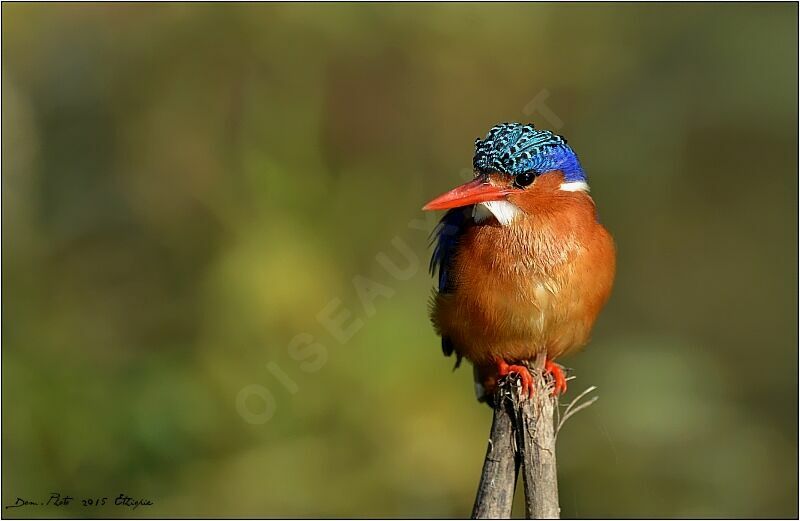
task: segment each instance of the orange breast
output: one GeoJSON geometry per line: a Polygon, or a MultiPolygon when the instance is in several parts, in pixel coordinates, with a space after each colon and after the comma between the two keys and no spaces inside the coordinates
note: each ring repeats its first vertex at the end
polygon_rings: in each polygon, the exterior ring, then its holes
{"type": "Polygon", "coordinates": [[[587,194],[572,194],[549,207],[548,211],[527,214],[510,225],[502,226],[493,219],[469,229],[461,239],[451,272],[455,278],[455,290],[450,293],[437,295],[431,317],[439,333],[450,338],[457,352],[478,365],[487,365],[497,356],[510,361],[530,359],[543,350],[553,359],[578,349],[587,342],[596,317],[608,298],[614,278],[615,255],[612,237],[595,219],[594,205],[587,194]]]}

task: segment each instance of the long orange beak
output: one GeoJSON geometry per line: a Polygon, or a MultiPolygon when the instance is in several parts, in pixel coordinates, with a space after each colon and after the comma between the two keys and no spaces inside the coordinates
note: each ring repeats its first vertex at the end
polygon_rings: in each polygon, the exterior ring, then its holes
{"type": "Polygon", "coordinates": [[[443,194],[426,204],[422,209],[426,211],[429,210],[436,210],[447,209],[470,205],[484,202],[500,200],[512,192],[512,190],[493,186],[479,178],[457,187],[443,194]]]}

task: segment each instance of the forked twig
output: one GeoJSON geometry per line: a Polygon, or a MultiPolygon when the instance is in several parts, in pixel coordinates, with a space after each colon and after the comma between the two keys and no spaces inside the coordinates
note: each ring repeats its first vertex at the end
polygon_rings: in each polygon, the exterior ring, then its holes
{"type": "Polygon", "coordinates": [[[511,518],[511,508],[518,471],[522,473],[525,495],[526,517],[539,519],[560,517],[556,472],[554,412],[557,408],[556,401],[552,396],[552,381],[544,377],[545,358],[543,354],[527,364],[535,380],[536,390],[529,399],[520,399],[521,382],[518,377],[511,375],[500,380],[494,398],[494,418],[491,435],[478,492],[472,514],[472,518],[511,518]]]}
{"type": "Polygon", "coordinates": [[[593,385],[582,392],[566,406],[562,416],[557,399],[551,396],[554,381],[544,376],[544,354],[526,363],[535,379],[536,391],[530,399],[520,400],[521,380],[513,374],[501,379],[494,397],[494,418],[479,488],[472,514],[472,518],[510,518],[512,502],[518,474],[521,470],[525,490],[526,518],[553,519],[560,516],[556,470],[555,445],[558,433],[568,418],[597,401],[597,396],[581,402],[597,388],[593,385]]]}

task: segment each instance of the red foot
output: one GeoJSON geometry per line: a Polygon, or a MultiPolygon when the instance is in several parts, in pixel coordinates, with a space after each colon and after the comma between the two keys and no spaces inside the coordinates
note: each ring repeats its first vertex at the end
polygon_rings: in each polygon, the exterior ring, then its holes
{"type": "Polygon", "coordinates": [[[551,360],[547,360],[545,364],[544,373],[552,376],[554,383],[553,395],[555,396],[566,393],[567,388],[567,384],[563,369],[562,367],[551,360]]]}
{"type": "Polygon", "coordinates": [[[532,396],[535,390],[535,386],[532,375],[530,373],[527,367],[523,365],[510,365],[504,360],[500,358],[496,358],[496,361],[498,373],[498,378],[504,377],[511,373],[516,373],[520,376],[522,383],[522,389],[524,394],[528,397],[532,396]]]}

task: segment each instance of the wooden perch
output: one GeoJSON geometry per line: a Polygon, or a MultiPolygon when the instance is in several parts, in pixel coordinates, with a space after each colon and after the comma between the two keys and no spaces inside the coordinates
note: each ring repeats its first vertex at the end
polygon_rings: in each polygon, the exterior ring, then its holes
{"type": "Polygon", "coordinates": [[[516,447],[517,443],[515,430],[513,424],[516,418],[516,389],[512,382],[498,387],[495,397],[494,415],[481,478],[471,518],[476,519],[495,519],[510,518],[520,461],[517,457],[516,447]]]}
{"type": "Polygon", "coordinates": [[[556,433],[554,421],[554,413],[557,406],[557,398],[552,396],[552,387],[543,376],[545,356],[541,354],[530,366],[531,373],[534,377],[536,384],[536,393],[531,399],[524,401],[518,409],[517,443],[523,470],[526,510],[526,519],[560,519],[556,459],[556,433]]]}
{"type": "Polygon", "coordinates": [[[536,392],[530,399],[519,400],[520,381],[512,375],[500,381],[494,399],[494,415],[487,453],[472,515],[473,519],[510,518],[518,471],[522,468],[527,518],[536,519],[558,519],[560,515],[557,478],[555,446],[556,432],[554,421],[557,399],[551,396],[552,386],[544,376],[545,355],[541,355],[528,364],[536,385],[536,392]]]}

